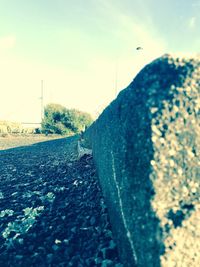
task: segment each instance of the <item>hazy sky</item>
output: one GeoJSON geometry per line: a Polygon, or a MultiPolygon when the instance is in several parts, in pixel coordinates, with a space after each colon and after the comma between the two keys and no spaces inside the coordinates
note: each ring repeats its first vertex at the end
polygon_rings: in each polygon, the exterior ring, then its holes
{"type": "Polygon", "coordinates": [[[190,52],[199,53],[200,43],[200,0],[85,0],[0,0],[0,119],[34,122],[40,121],[40,102],[41,80],[44,80],[44,103],[52,102],[61,104],[69,108],[75,108],[95,114],[101,111],[116,95],[116,91],[123,89],[130,83],[139,70],[153,59],[167,52],[190,52]],[[143,50],[137,51],[136,46],[143,46],[143,50]]]}

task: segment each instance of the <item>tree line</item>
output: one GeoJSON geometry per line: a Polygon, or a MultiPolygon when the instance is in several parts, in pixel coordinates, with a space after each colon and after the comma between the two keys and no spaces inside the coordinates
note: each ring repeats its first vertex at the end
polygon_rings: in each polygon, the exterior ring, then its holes
{"type": "Polygon", "coordinates": [[[67,135],[71,135],[79,133],[87,127],[92,124],[93,120],[91,115],[88,113],[84,112],[74,109],[68,109],[65,107],[59,104],[49,104],[45,106],[44,111],[44,117],[42,121],[41,129],[43,133],[48,134],[56,134],[67,135]]]}

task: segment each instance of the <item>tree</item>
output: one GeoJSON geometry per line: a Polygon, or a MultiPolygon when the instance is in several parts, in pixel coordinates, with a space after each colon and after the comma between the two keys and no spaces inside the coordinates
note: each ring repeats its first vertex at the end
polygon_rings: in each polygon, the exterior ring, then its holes
{"type": "Polygon", "coordinates": [[[90,114],[85,112],[80,111],[75,109],[68,109],[63,106],[59,104],[49,104],[45,107],[44,114],[44,118],[42,122],[42,132],[47,133],[65,134],[69,135],[81,132],[84,128],[89,126],[93,121],[93,120],[90,114]]]}

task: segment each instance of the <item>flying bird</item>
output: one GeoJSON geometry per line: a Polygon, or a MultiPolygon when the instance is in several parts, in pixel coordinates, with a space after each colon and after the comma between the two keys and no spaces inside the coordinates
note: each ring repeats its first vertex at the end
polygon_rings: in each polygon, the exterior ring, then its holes
{"type": "Polygon", "coordinates": [[[143,50],[143,48],[139,46],[139,47],[136,48],[136,50],[143,50]]]}

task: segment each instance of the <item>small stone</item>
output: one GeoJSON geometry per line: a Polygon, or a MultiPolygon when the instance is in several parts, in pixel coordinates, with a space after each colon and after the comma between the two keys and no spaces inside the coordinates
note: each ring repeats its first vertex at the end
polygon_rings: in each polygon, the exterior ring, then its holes
{"type": "Polygon", "coordinates": [[[34,247],[33,245],[30,245],[28,248],[29,251],[33,251],[34,247]]]}
{"type": "Polygon", "coordinates": [[[116,245],[114,241],[112,239],[109,243],[109,248],[113,249],[116,248],[116,245]]]}
{"type": "Polygon", "coordinates": [[[108,259],[105,260],[102,262],[101,267],[108,267],[113,266],[113,261],[111,260],[106,260],[108,259]]]}
{"type": "Polygon", "coordinates": [[[35,258],[38,257],[39,253],[36,252],[31,256],[35,258]]]}
{"type": "Polygon", "coordinates": [[[53,254],[51,253],[46,256],[48,264],[49,263],[50,264],[51,263],[53,258],[53,254]]]}
{"type": "Polygon", "coordinates": [[[55,244],[59,244],[63,242],[62,241],[57,239],[55,240],[55,244]]]}
{"type": "Polygon", "coordinates": [[[24,242],[23,238],[19,238],[18,241],[19,244],[22,245],[24,244],[24,242]]]}
{"type": "Polygon", "coordinates": [[[78,228],[75,227],[71,228],[71,232],[76,233],[77,229],[78,228]]]}
{"type": "Polygon", "coordinates": [[[97,257],[96,259],[95,257],[95,263],[97,264],[101,264],[102,262],[102,258],[101,257],[97,257]]]}
{"type": "Polygon", "coordinates": [[[18,260],[21,260],[23,257],[23,255],[17,255],[14,257],[18,260]]]}
{"type": "Polygon", "coordinates": [[[112,232],[110,230],[106,230],[104,231],[105,233],[105,237],[110,238],[112,238],[112,232]]]}
{"type": "Polygon", "coordinates": [[[53,245],[52,248],[55,252],[56,251],[59,249],[59,246],[55,245],[53,245]]]}
{"type": "Polygon", "coordinates": [[[96,221],[95,217],[93,215],[90,220],[90,225],[94,225],[96,221]]]}
{"type": "Polygon", "coordinates": [[[68,239],[64,239],[63,241],[65,244],[69,244],[69,240],[68,239]]]}

